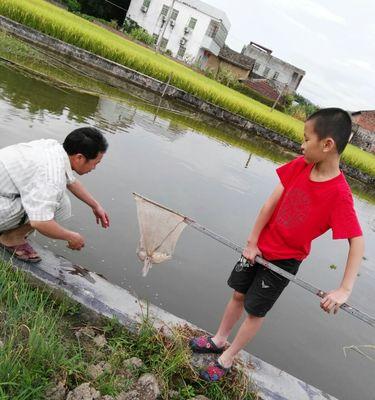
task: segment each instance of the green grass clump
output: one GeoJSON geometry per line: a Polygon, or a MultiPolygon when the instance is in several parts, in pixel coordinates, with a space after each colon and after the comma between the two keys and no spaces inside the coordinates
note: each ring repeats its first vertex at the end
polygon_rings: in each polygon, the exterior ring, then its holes
{"type": "Polygon", "coordinates": [[[212,400],[251,400],[257,397],[249,388],[249,380],[241,370],[233,372],[224,382],[209,384],[200,379],[190,363],[191,354],[187,344],[188,336],[194,334],[187,327],[180,327],[166,332],[155,328],[147,316],[135,331],[129,331],[114,320],[95,318],[95,327],[86,311],[82,312],[81,305],[61,294],[57,295],[48,288],[32,284],[25,273],[14,269],[11,264],[4,261],[0,258],[0,400],[41,400],[46,398],[47,391],[59,382],[69,391],[83,383],[88,382],[103,395],[115,396],[124,391],[129,391],[143,373],[151,373],[156,376],[164,399],[168,399],[171,389],[178,394],[178,400],[186,400],[199,394],[205,395],[212,400]],[[89,374],[89,366],[104,362],[111,367],[96,378],[89,374]],[[133,357],[139,357],[143,362],[143,366],[133,368],[125,367],[125,361],[133,357]],[[96,335],[104,335],[107,340],[103,347],[98,347],[92,339],[96,335]]]}

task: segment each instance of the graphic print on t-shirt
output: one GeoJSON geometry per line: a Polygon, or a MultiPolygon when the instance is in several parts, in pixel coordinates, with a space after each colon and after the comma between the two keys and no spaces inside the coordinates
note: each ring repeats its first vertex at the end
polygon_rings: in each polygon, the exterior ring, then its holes
{"type": "Polygon", "coordinates": [[[289,229],[294,229],[302,225],[306,220],[310,213],[312,204],[310,196],[302,189],[297,187],[298,188],[292,188],[286,193],[276,217],[275,223],[289,229]]]}

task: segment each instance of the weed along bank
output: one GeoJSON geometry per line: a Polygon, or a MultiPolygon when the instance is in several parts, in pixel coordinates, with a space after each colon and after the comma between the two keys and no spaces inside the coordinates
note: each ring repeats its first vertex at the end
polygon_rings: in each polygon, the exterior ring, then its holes
{"type": "MultiPolygon", "coordinates": [[[[113,284],[97,274],[73,264],[69,261],[35,244],[37,250],[44,260],[35,266],[16,260],[11,261],[18,271],[25,271],[26,275],[11,270],[6,261],[2,261],[2,273],[6,288],[10,288],[17,283],[19,300],[33,304],[13,304],[3,295],[2,305],[8,307],[8,312],[26,312],[34,306],[45,310],[51,306],[66,325],[59,327],[54,314],[43,316],[54,325],[48,329],[42,321],[39,328],[49,330],[42,333],[35,324],[28,326],[36,341],[46,339],[46,351],[60,352],[53,357],[56,363],[55,368],[61,368],[60,373],[65,374],[70,367],[70,375],[63,377],[50,375],[45,378],[56,379],[57,385],[50,385],[55,392],[70,393],[71,398],[79,393],[85,393],[93,398],[116,399],[108,395],[100,397],[98,388],[105,393],[110,389],[114,390],[109,383],[105,383],[106,379],[111,381],[116,389],[115,379],[123,380],[116,386],[132,388],[125,393],[132,393],[135,397],[136,391],[147,390],[141,385],[145,378],[142,372],[146,370],[154,372],[147,357],[163,358],[161,344],[155,343],[155,337],[166,335],[164,341],[168,341],[168,336],[176,337],[176,331],[181,333],[179,339],[173,339],[178,343],[170,344],[163,357],[171,357],[171,366],[164,359],[159,366],[158,377],[168,378],[169,373],[162,368],[171,368],[172,363],[177,363],[179,370],[174,372],[174,378],[179,375],[181,385],[185,378],[185,385],[190,385],[190,393],[207,393],[206,389],[197,384],[195,388],[192,382],[196,379],[187,366],[190,362],[197,368],[204,361],[198,356],[189,361],[186,339],[186,335],[203,330],[186,321],[132,295],[128,291],[113,284]],[[68,351],[82,346],[79,357],[64,353],[61,347],[66,340],[68,351]],[[66,329],[61,342],[52,334],[58,334],[58,329],[54,333],[55,324],[61,329],[66,329]],[[136,331],[145,342],[136,344],[132,335],[136,331]],[[126,377],[124,367],[130,363],[134,363],[126,377]],[[144,359],[137,361],[130,355],[143,355],[144,359]],[[63,363],[72,363],[79,361],[80,365],[72,367],[63,363]],[[84,372],[85,367],[90,361],[89,370],[84,372]],[[72,345],[73,336],[78,343],[72,345]],[[179,359],[173,357],[187,357],[187,360],[179,359]],[[39,297],[44,304],[38,304],[39,297]],[[180,354],[175,347],[180,346],[180,354]],[[63,362],[59,357],[67,357],[63,362]],[[66,300],[65,295],[74,301],[66,300]],[[144,379],[140,382],[138,376],[144,379]],[[126,345],[134,347],[129,349],[126,345]]],[[[245,397],[235,397],[239,394],[235,392],[231,394],[224,388],[220,398],[260,398],[265,400],[280,399],[311,399],[311,393],[314,393],[314,399],[336,399],[328,395],[246,352],[242,352],[238,368],[249,378],[250,385],[248,389],[239,386],[245,397]]],[[[174,387],[172,381],[163,382],[151,396],[143,398],[189,398],[185,396],[178,397],[180,387],[174,387]]],[[[38,369],[33,372],[32,368],[42,367],[37,358],[29,367],[37,380],[38,369]]],[[[10,346],[7,340],[15,340],[14,345],[21,346],[17,342],[20,338],[14,333],[15,337],[4,339],[5,345],[10,346]]],[[[41,352],[30,343],[26,350],[35,358],[32,352],[41,352]]],[[[24,360],[20,359],[16,368],[26,368],[27,364],[21,365],[24,360]]],[[[22,322],[14,316],[12,322],[17,326],[22,322]]],[[[17,355],[6,349],[10,357],[17,355]]],[[[40,359],[48,354],[40,354],[40,359]]],[[[17,381],[11,372],[11,377],[17,381]]],[[[1,387],[6,388],[6,383],[1,387]]]]}

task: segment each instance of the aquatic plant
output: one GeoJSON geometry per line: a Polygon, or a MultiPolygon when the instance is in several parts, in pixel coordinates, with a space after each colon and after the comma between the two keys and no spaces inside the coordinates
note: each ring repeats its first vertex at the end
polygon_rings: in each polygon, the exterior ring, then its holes
{"type": "MultiPolygon", "coordinates": [[[[269,107],[256,101],[241,93],[223,85],[185,66],[149,49],[139,45],[56,6],[43,0],[0,0],[0,14],[56,38],[104,57],[157,79],[166,82],[173,70],[172,84],[179,88],[221,107],[282,134],[298,142],[302,142],[303,132],[303,123],[291,117],[276,110],[272,111],[269,107]]],[[[375,176],[375,156],[349,145],[344,154],[344,161],[356,167],[369,174],[375,176]]]]}

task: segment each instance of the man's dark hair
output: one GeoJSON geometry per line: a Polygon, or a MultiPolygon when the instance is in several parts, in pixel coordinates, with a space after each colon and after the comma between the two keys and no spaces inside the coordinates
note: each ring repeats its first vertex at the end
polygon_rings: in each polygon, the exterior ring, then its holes
{"type": "Polygon", "coordinates": [[[350,114],[344,110],[339,108],[324,108],[326,109],[321,109],[315,112],[307,118],[307,121],[314,121],[314,130],[320,140],[330,137],[334,140],[338,153],[341,154],[344,150],[350,138],[352,127],[352,122],[350,114]]]}
{"type": "Polygon", "coordinates": [[[88,159],[95,159],[99,153],[105,153],[108,147],[108,143],[102,133],[97,129],[93,127],[84,127],[73,130],[64,140],[63,146],[68,155],[72,155],[80,153],[88,159]]]}

